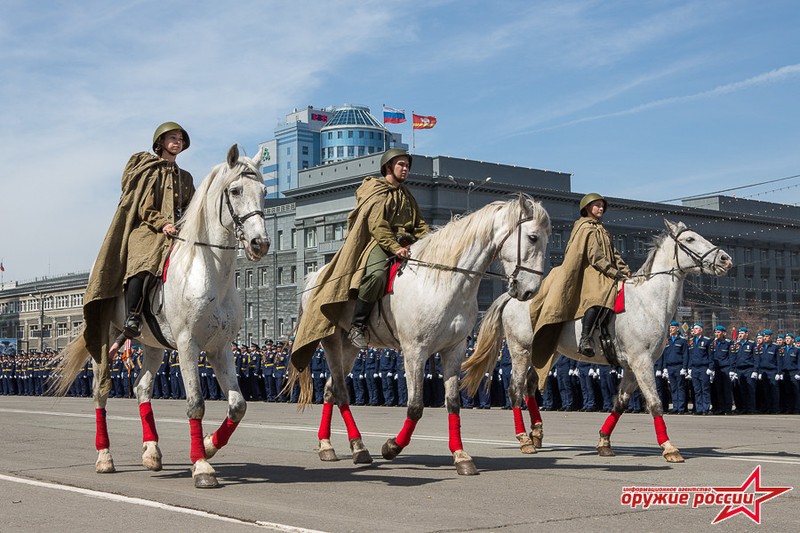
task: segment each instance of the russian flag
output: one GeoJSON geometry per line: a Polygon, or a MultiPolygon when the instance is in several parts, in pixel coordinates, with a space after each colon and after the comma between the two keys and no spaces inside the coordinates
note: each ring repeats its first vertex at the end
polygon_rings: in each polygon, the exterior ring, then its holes
{"type": "Polygon", "coordinates": [[[405,111],[400,109],[390,108],[392,107],[383,106],[384,120],[383,118],[384,123],[398,124],[406,121],[405,115],[405,111]]]}

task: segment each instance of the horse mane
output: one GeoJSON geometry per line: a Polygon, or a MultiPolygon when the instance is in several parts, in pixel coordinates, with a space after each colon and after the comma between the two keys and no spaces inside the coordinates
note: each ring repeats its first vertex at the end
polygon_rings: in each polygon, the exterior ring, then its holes
{"type": "MultiPolygon", "coordinates": [[[[259,181],[259,173],[256,167],[247,157],[238,159],[237,166],[226,173],[227,163],[221,163],[213,167],[211,171],[196,189],[183,217],[176,225],[180,231],[180,237],[188,243],[202,242],[207,239],[206,226],[206,215],[209,208],[213,209],[213,202],[221,198],[224,190],[234,181],[240,177],[248,177],[252,171],[254,180],[259,181]],[[245,167],[244,172],[235,172],[238,166],[245,167]]],[[[192,255],[196,247],[192,245],[191,250],[192,255]]]]}
{"type": "MultiPolygon", "coordinates": [[[[635,285],[640,283],[649,278],[653,274],[652,270],[656,254],[658,250],[663,243],[670,235],[668,231],[666,230],[652,237],[647,258],[642,266],[636,273],[640,277],[638,277],[631,281],[635,285]]],[[[684,223],[679,223],[680,229],[685,229],[684,223]]]]}
{"type": "MultiPolygon", "coordinates": [[[[414,259],[456,267],[460,258],[474,247],[484,248],[490,245],[494,236],[493,219],[499,212],[504,211],[504,224],[509,228],[513,228],[524,215],[517,197],[510,200],[492,202],[475,212],[460,216],[456,216],[447,224],[435,229],[412,247],[414,259]]],[[[549,215],[542,205],[529,196],[522,194],[524,200],[532,211],[533,220],[550,228],[549,215]]],[[[436,272],[447,272],[437,269],[436,272]]]]}

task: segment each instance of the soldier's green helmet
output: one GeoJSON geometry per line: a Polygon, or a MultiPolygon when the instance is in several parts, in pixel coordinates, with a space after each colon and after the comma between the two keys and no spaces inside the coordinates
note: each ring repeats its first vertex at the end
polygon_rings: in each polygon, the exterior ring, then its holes
{"type": "Polygon", "coordinates": [[[410,154],[406,151],[402,149],[397,148],[393,148],[384,152],[381,158],[380,165],[381,176],[386,176],[388,172],[387,173],[386,167],[393,159],[397,157],[404,156],[408,157],[410,166],[412,163],[412,158],[410,154]]]}
{"type": "Polygon", "coordinates": [[[585,195],[580,202],[579,207],[581,216],[587,216],[587,213],[585,209],[589,204],[597,200],[603,200],[604,209],[607,210],[607,202],[604,197],[597,193],[590,193],[585,195]]]}
{"type": "Polygon", "coordinates": [[[152,147],[153,151],[157,153],[159,138],[165,133],[175,130],[180,130],[183,136],[184,142],[183,150],[186,150],[190,144],[190,139],[187,131],[175,122],[166,122],[158,126],[153,135],[152,147]]]}

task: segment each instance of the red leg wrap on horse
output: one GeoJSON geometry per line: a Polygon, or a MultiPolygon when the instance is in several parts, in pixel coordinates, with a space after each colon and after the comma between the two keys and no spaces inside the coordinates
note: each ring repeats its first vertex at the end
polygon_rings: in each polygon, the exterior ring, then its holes
{"type": "Polygon", "coordinates": [[[669,440],[666,429],[666,426],[662,416],[654,416],[654,423],[657,440],[658,444],[660,445],[669,440]]]}
{"type": "Polygon", "coordinates": [[[142,424],[143,434],[143,442],[152,441],[158,441],[158,435],[156,429],[151,402],[144,402],[139,405],[140,416],[142,424]]]}
{"type": "Polygon", "coordinates": [[[613,410],[607,418],[604,424],[601,429],[602,433],[610,436],[614,429],[621,415],[621,414],[613,410]]]}
{"type": "Polygon", "coordinates": [[[219,449],[225,446],[228,442],[230,437],[235,430],[239,423],[238,422],[234,423],[227,417],[212,436],[212,442],[215,448],[219,449]]]}
{"type": "Polygon", "coordinates": [[[190,429],[190,440],[191,444],[190,451],[190,461],[193,463],[206,458],[203,440],[202,420],[198,419],[189,419],[190,429]]]}
{"type": "Polygon", "coordinates": [[[407,418],[402,429],[398,434],[395,440],[400,447],[405,448],[410,443],[411,437],[415,429],[417,422],[407,418]]]}
{"type": "Polygon", "coordinates": [[[449,447],[451,452],[454,453],[459,450],[463,450],[463,446],[461,436],[460,415],[452,413],[448,415],[449,431],[449,447]]]}
{"type": "Polygon", "coordinates": [[[96,409],[96,450],[106,449],[110,447],[110,441],[107,428],[106,417],[106,409],[96,409]]]}
{"type": "Polygon", "coordinates": [[[329,441],[331,434],[331,430],[332,416],[334,404],[331,402],[325,402],[323,405],[322,414],[318,434],[318,440],[328,439],[329,441]]]}
{"type": "Polygon", "coordinates": [[[514,418],[515,430],[515,434],[525,433],[526,431],[523,417],[521,408],[513,408],[512,410],[514,418]]]}
{"type": "Polygon", "coordinates": [[[350,410],[350,405],[345,404],[339,407],[340,412],[345,424],[349,440],[360,438],[362,437],[355,423],[354,419],[350,410]]]}
{"type": "Polygon", "coordinates": [[[528,408],[531,418],[532,424],[541,423],[542,421],[541,415],[535,397],[530,397],[526,399],[526,404],[528,408]]]}

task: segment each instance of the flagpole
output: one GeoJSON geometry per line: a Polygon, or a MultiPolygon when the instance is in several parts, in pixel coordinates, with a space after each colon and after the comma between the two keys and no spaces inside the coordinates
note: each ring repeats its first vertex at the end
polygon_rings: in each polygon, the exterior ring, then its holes
{"type": "Polygon", "coordinates": [[[412,122],[411,120],[412,126],[412,153],[415,153],[415,132],[413,116],[414,118],[414,112],[412,109],[412,122]]]}
{"type": "Polygon", "coordinates": [[[385,116],[386,111],[386,107],[385,103],[381,105],[383,105],[384,121],[382,125],[382,126],[384,130],[384,153],[387,149],[388,141],[387,139],[387,135],[388,131],[385,125],[386,121],[385,116]]]}

